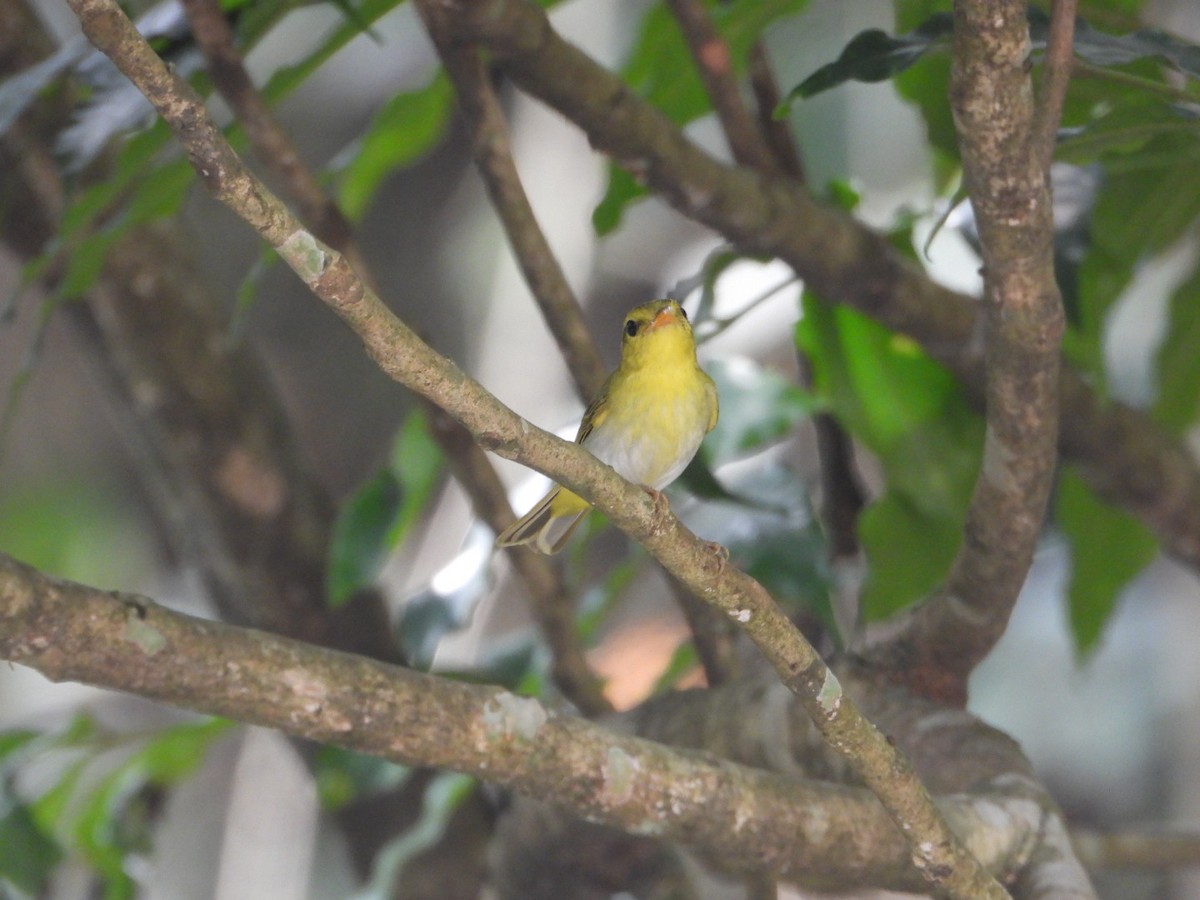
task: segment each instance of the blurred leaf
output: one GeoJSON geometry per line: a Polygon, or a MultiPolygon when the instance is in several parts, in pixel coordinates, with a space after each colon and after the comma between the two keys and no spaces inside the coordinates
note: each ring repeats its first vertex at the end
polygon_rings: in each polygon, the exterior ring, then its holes
{"type": "Polygon", "coordinates": [[[694,644],[689,640],[685,640],[676,647],[666,667],[655,682],[652,693],[659,694],[675,689],[681,680],[697,669],[699,662],[694,644]]]}
{"type": "Polygon", "coordinates": [[[797,526],[789,522],[783,527],[765,527],[750,539],[730,543],[730,554],[740,567],[765,586],[774,599],[790,612],[804,610],[824,624],[832,635],[839,635],[833,613],[830,577],[827,564],[828,549],[821,531],[811,519],[797,526]]]}
{"type": "MultiPolygon", "coordinates": [[[[1082,165],[1101,159],[1134,154],[1145,149],[1147,144],[1160,135],[1178,134],[1195,138],[1200,135],[1200,113],[1180,104],[1164,103],[1155,98],[1148,99],[1142,96],[1115,103],[1113,98],[1083,125],[1069,130],[1061,137],[1056,152],[1056,159],[1082,165]]],[[[1120,169],[1137,164],[1138,160],[1129,160],[1115,168],[1120,169]]]]}
{"type": "Polygon", "coordinates": [[[889,489],[860,513],[857,530],[869,563],[869,575],[861,597],[862,615],[868,621],[880,620],[925,597],[937,586],[947,573],[961,541],[964,516],[956,518],[936,515],[915,505],[907,494],[889,489]]]}
{"type": "Polygon", "coordinates": [[[616,230],[619,225],[625,209],[633,201],[646,195],[647,191],[628,171],[614,164],[608,164],[609,182],[604,196],[593,212],[592,220],[594,229],[597,235],[603,237],[616,230]]]}
{"type": "Polygon", "coordinates": [[[341,507],[334,527],[330,547],[327,590],[329,606],[336,608],[346,603],[356,592],[372,585],[395,547],[390,538],[396,531],[405,497],[400,480],[389,467],[379,471],[360,487],[341,507]]]}
{"type": "Polygon", "coordinates": [[[941,579],[959,541],[971,492],[977,475],[984,431],[983,420],[973,411],[956,379],[912,342],[845,306],[832,307],[805,293],[803,318],[797,327],[797,341],[813,366],[815,391],[853,435],[879,457],[886,479],[886,493],[860,518],[860,534],[871,570],[863,594],[864,614],[874,619],[918,600],[941,579]],[[897,535],[921,535],[920,542],[897,540],[897,535]]]}
{"type": "Polygon", "coordinates": [[[1098,499],[1072,467],[1067,467],[1061,472],[1055,500],[1056,521],[1072,547],[1072,569],[1068,595],[1070,624],[1078,653],[1082,656],[1094,649],[1124,587],[1155,558],[1158,548],[1153,534],[1135,517],[1098,499]]]}
{"type": "Polygon", "coordinates": [[[149,562],[145,555],[153,552],[137,534],[124,498],[113,491],[111,487],[81,471],[77,474],[84,480],[63,479],[12,487],[0,493],[0,548],[10,555],[56,576],[100,585],[120,583],[149,562]]]}
{"type": "Polygon", "coordinates": [[[1098,379],[1103,377],[1103,334],[1110,310],[1131,281],[1136,267],[1146,258],[1171,246],[1190,229],[1200,211],[1200,186],[1191,175],[1200,160],[1200,133],[1189,135],[1169,134],[1153,138],[1135,157],[1139,165],[1123,169],[1109,163],[1090,218],[1091,245],[1078,270],[1078,304],[1074,325],[1064,338],[1064,349],[1070,359],[1098,379]]]}
{"type": "Polygon", "coordinates": [[[822,405],[816,398],[778,373],[769,370],[746,358],[728,358],[707,364],[706,369],[717,384],[720,403],[720,415],[716,425],[705,441],[707,457],[715,467],[784,437],[822,405]]]}
{"type": "Polygon", "coordinates": [[[398,93],[383,106],[359,141],[351,159],[338,173],[340,204],[345,215],[353,221],[359,220],[366,211],[379,186],[390,173],[413,162],[431,149],[444,133],[452,107],[453,95],[448,80],[440,73],[424,88],[418,91],[398,93]]]}
{"type": "MultiPolygon", "coordinates": [[[[0,763],[3,763],[6,758],[26,747],[40,736],[41,732],[21,729],[0,732],[0,763]]],[[[0,768],[0,774],[4,770],[0,768]]]]}
{"type": "Polygon", "coordinates": [[[162,788],[174,785],[188,776],[202,763],[212,743],[228,731],[233,723],[218,718],[170,727],[158,733],[121,765],[102,779],[83,805],[74,824],[73,833],[80,850],[105,881],[105,896],[110,899],[134,896],[134,885],[126,871],[125,860],[131,849],[139,849],[146,838],[148,823],[139,820],[131,830],[129,818],[139,795],[148,787],[162,788]]]}
{"type": "Polygon", "coordinates": [[[40,896],[48,889],[51,874],[62,858],[62,848],[39,827],[28,806],[0,793],[0,895],[6,895],[4,888],[6,883],[31,896],[40,896]]]}
{"type": "Polygon", "coordinates": [[[419,517],[431,495],[441,468],[440,454],[429,433],[425,416],[413,412],[406,420],[394,443],[390,463],[365,482],[343,505],[335,523],[331,540],[327,579],[328,603],[335,608],[343,605],[358,591],[373,585],[387,560],[419,517]]]}
{"type": "MultiPolygon", "coordinates": [[[[876,28],[863,31],[850,40],[837,60],[821,67],[794,88],[788,95],[788,99],[807,98],[850,81],[877,82],[885,80],[907,69],[923,56],[933,51],[948,52],[953,28],[952,17],[945,12],[934,12],[907,33],[892,36],[876,28]]],[[[1074,52],[1080,58],[1098,67],[1113,67],[1151,58],[1166,62],[1193,78],[1200,78],[1200,47],[1153,29],[1118,35],[1097,31],[1081,18],[1075,23],[1074,52]]],[[[1035,50],[1044,50],[1049,18],[1038,7],[1029,7],[1030,43],[1035,50]]]]}
{"type": "Polygon", "coordinates": [[[270,102],[275,102],[295,89],[334,55],[363,32],[364,27],[374,24],[379,18],[401,4],[404,0],[365,0],[357,6],[358,15],[354,21],[345,20],[326,34],[325,38],[301,60],[291,65],[282,67],[274,72],[262,90],[264,97],[270,102]]]}
{"type": "Polygon", "coordinates": [[[1157,355],[1158,392],[1153,409],[1154,417],[1177,434],[1181,434],[1200,418],[1200,342],[1200,268],[1196,268],[1185,282],[1173,293],[1168,310],[1168,320],[1163,341],[1157,355]]]}
{"type": "Polygon", "coordinates": [[[321,745],[316,748],[313,759],[316,788],[322,807],[330,811],[337,811],[359,798],[389,791],[405,783],[412,775],[412,769],[381,758],[327,745],[321,745]]]}

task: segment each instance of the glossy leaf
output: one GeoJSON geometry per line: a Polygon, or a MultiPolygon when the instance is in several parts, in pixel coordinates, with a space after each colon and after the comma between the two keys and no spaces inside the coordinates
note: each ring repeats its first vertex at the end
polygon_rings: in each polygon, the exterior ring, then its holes
{"type": "Polygon", "coordinates": [[[877,618],[920,599],[941,580],[960,540],[966,509],[977,474],[984,431],[982,419],[971,408],[962,389],[953,376],[910,341],[847,307],[831,307],[806,293],[804,300],[804,315],[797,328],[797,341],[813,366],[815,391],[851,433],[879,458],[888,484],[884,495],[865,511],[859,526],[870,569],[862,600],[867,618],[877,618]],[[897,535],[919,536],[915,539],[897,540],[897,535]]]}
{"type": "Polygon", "coordinates": [[[343,504],[335,524],[331,542],[327,578],[327,600],[333,608],[343,605],[358,591],[373,585],[389,556],[401,542],[429,499],[440,471],[440,455],[428,432],[428,426],[422,414],[411,414],[395,439],[391,462],[370,478],[343,504]]]}
{"type": "Polygon", "coordinates": [[[361,137],[351,159],[338,174],[340,204],[345,215],[352,220],[359,220],[367,209],[379,186],[390,173],[412,163],[429,151],[444,134],[452,106],[452,91],[446,78],[439,73],[428,86],[418,91],[399,93],[386,103],[374,118],[366,133],[361,137]]]}
{"type": "Polygon", "coordinates": [[[1071,545],[1072,566],[1068,596],[1070,624],[1078,652],[1083,656],[1095,648],[1125,586],[1156,557],[1158,548],[1154,535],[1136,518],[1099,500],[1076,472],[1068,466],[1061,474],[1055,501],[1056,521],[1071,545]]]}
{"type": "Polygon", "coordinates": [[[821,67],[791,90],[787,99],[809,98],[851,80],[872,83],[886,80],[907,69],[933,48],[941,44],[944,50],[953,31],[952,18],[946,14],[936,14],[909,33],[892,36],[879,29],[869,29],[859,33],[848,43],[837,60],[821,67]]]}
{"type": "MultiPolygon", "coordinates": [[[[889,35],[880,29],[869,29],[853,37],[836,60],[819,68],[790,91],[788,99],[807,98],[850,81],[875,82],[886,80],[909,68],[925,55],[935,52],[947,53],[954,26],[951,17],[943,12],[935,12],[906,34],[889,35]]],[[[1200,78],[1200,47],[1151,28],[1115,36],[1095,29],[1082,19],[1077,19],[1074,38],[1074,52],[1080,59],[1100,68],[1121,66],[1146,59],[1162,60],[1192,78],[1200,78]]],[[[1038,51],[1044,49],[1048,27],[1047,15],[1036,7],[1029,8],[1031,46],[1038,51]]]]}

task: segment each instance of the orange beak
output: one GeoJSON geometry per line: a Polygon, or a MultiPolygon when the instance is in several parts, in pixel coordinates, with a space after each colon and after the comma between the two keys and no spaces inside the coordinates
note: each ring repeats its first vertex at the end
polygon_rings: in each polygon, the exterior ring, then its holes
{"type": "Polygon", "coordinates": [[[675,323],[676,317],[672,307],[667,307],[658,313],[652,321],[649,330],[655,330],[661,327],[675,323]]]}

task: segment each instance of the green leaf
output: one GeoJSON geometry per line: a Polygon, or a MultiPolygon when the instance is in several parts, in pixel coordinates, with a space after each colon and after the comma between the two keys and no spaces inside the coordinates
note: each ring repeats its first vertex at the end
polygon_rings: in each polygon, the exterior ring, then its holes
{"type": "Polygon", "coordinates": [[[379,471],[360,487],[341,508],[333,530],[327,580],[328,603],[334,608],[344,605],[356,592],[373,584],[394,546],[390,539],[396,528],[404,500],[402,484],[389,467],[379,471]]]}
{"type": "Polygon", "coordinates": [[[56,841],[40,828],[28,806],[9,798],[0,797],[0,895],[6,895],[3,889],[6,883],[31,896],[41,896],[48,888],[51,875],[63,856],[62,850],[56,841]]]}
{"type": "Polygon", "coordinates": [[[266,99],[273,103],[290,93],[340,50],[385,14],[401,4],[404,0],[364,0],[357,8],[358,15],[353,21],[344,20],[329,32],[321,43],[305,57],[296,63],[279,69],[272,74],[262,92],[266,99]]]}
{"type": "Polygon", "coordinates": [[[387,559],[420,515],[433,491],[441,465],[439,452],[428,431],[428,425],[423,415],[414,413],[409,416],[394,442],[392,456],[388,466],[378,472],[359,488],[343,506],[335,523],[331,541],[327,580],[328,603],[335,608],[344,604],[357,592],[374,584],[387,559]]]}
{"type": "Polygon", "coordinates": [[[869,564],[869,575],[860,599],[863,617],[870,622],[886,618],[928,595],[944,579],[961,541],[964,517],[940,516],[921,508],[904,492],[889,490],[861,512],[857,529],[869,564]]]}
{"type": "Polygon", "coordinates": [[[789,92],[787,101],[797,98],[809,98],[851,80],[872,83],[886,80],[907,69],[934,47],[946,49],[953,30],[952,18],[947,14],[936,14],[907,34],[891,36],[878,29],[869,29],[858,34],[846,45],[838,59],[818,69],[789,92]]]}
{"type": "Polygon", "coordinates": [[[1158,392],[1153,409],[1153,416],[1177,434],[1181,434],[1200,418],[1200,348],[1200,267],[1173,293],[1169,306],[1165,336],[1157,354],[1158,392]]]}
{"type": "Polygon", "coordinates": [[[413,162],[432,148],[444,133],[452,106],[453,95],[448,80],[440,73],[424,89],[396,94],[384,105],[360,140],[353,156],[338,174],[340,204],[347,217],[354,221],[361,218],[382,181],[392,172],[413,162]]]}
{"type": "Polygon", "coordinates": [[[414,770],[378,757],[326,745],[321,745],[315,749],[314,762],[316,788],[323,808],[332,811],[340,810],[356,799],[394,789],[406,782],[414,770]]]}
{"type": "Polygon", "coordinates": [[[1155,137],[1135,156],[1137,167],[1121,168],[1109,163],[1089,221],[1091,245],[1078,270],[1078,303],[1071,327],[1064,339],[1064,349],[1070,359],[1099,380],[1103,375],[1102,341],[1107,318],[1114,304],[1131,282],[1136,266],[1148,257],[1171,246],[1187,232],[1200,213],[1200,186],[1191,175],[1200,161],[1200,135],[1169,134],[1155,137]]]}
{"type": "Polygon", "coordinates": [[[691,673],[700,664],[694,644],[689,640],[685,640],[676,647],[666,667],[656,681],[652,691],[653,694],[661,694],[675,689],[682,678],[691,673]]]}
{"type": "Polygon", "coordinates": [[[863,596],[864,613],[872,619],[917,601],[939,581],[960,539],[967,506],[977,475],[984,434],[983,419],[971,409],[964,392],[953,376],[912,342],[847,307],[832,307],[805,293],[803,317],[797,328],[797,342],[813,366],[814,390],[850,432],[879,458],[886,480],[886,492],[860,519],[860,530],[870,569],[863,596]],[[896,540],[898,534],[920,534],[920,542],[896,540]]]}
{"type": "Polygon", "coordinates": [[[226,733],[234,724],[225,720],[212,719],[170,727],[160,732],[115,770],[104,777],[82,806],[72,832],[80,850],[105,881],[105,898],[125,898],[134,896],[133,883],[126,871],[125,860],[129,852],[144,845],[148,829],[143,810],[136,802],[146,787],[164,788],[182,781],[202,763],[212,743],[226,733]]]}
{"type": "Polygon", "coordinates": [[[1071,466],[1061,473],[1055,501],[1056,520],[1071,546],[1073,561],[1068,595],[1070,624],[1078,653],[1082,656],[1094,649],[1112,613],[1121,591],[1157,554],[1157,542],[1151,532],[1132,515],[1099,500],[1071,466]]]}
{"type": "Polygon", "coordinates": [[[603,237],[616,230],[628,205],[634,201],[647,195],[647,191],[628,171],[613,164],[609,164],[609,182],[605,194],[593,212],[592,220],[594,229],[597,235],[603,237]]]}
{"type": "Polygon", "coordinates": [[[730,554],[740,567],[766,587],[772,597],[790,612],[804,610],[826,626],[830,634],[840,637],[832,606],[831,582],[827,564],[828,550],[823,534],[813,520],[809,519],[798,526],[790,522],[781,527],[765,527],[748,540],[733,542],[730,547],[730,554]]]}

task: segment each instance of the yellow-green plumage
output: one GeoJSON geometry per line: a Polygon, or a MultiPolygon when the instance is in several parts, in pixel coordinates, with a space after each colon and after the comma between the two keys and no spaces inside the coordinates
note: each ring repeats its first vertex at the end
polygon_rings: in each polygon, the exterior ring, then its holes
{"type": "MultiPolygon", "coordinates": [[[[628,479],[659,491],[676,478],[691,460],[705,434],[714,427],[719,412],[715,383],[697,364],[693,334],[685,312],[675,300],[656,300],[634,308],[625,319],[621,361],[586,411],[575,440],[628,479]]],[[[497,537],[497,547],[526,544],[545,554],[559,552],[591,505],[568,490],[555,486],[534,508],[497,537]]]]}

